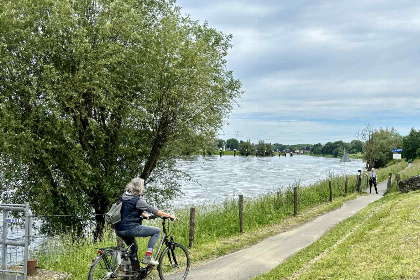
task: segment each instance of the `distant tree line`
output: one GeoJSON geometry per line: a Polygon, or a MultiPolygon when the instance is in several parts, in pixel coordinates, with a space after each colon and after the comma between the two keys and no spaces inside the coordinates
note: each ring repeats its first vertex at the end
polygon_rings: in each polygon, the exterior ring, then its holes
{"type": "Polygon", "coordinates": [[[208,151],[221,149],[228,150],[237,150],[240,155],[247,155],[267,156],[275,153],[294,152],[297,150],[304,151],[308,154],[341,157],[345,152],[349,154],[360,154],[363,158],[368,168],[376,168],[385,166],[393,160],[393,154],[392,149],[403,149],[402,157],[408,160],[413,160],[420,157],[420,131],[413,128],[407,136],[402,136],[393,128],[382,128],[376,129],[368,124],[367,126],[359,130],[357,134],[357,139],[347,143],[342,141],[328,142],[324,144],[319,143],[315,144],[300,144],[288,145],[276,143],[265,143],[262,139],[255,144],[249,140],[244,141],[231,138],[227,140],[219,139],[215,140],[213,145],[207,149],[208,151]]]}
{"type": "Polygon", "coordinates": [[[258,156],[270,155],[273,153],[294,152],[298,150],[317,155],[330,155],[336,157],[341,156],[344,152],[345,149],[347,153],[355,154],[363,152],[363,143],[359,140],[354,140],[349,143],[346,143],[342,141],[330,142],[323,144],[320,143],[316,144],[298,144],[288,145],[276,143],[265,143],[262,139],[256,145],[249,140],[244,141],[233,138],[227,140],[217,139],[215,144],[213,150],[221,148],[227,150],[237,150],[242,155],[251,154],[255,155],[256,152],[258,156]]]}

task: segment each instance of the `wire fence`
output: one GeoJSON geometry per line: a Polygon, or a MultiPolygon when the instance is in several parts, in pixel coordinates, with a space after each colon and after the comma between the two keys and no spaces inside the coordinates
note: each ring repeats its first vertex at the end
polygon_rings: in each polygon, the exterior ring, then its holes
{"type": "MultiPolygon", "coordinates": [[[[8,226],[7,231],[7,240],[17,241],[21,240],[24,234],[25,226],[23,219],[14,218],[9,214],[7,218],[6,217],[6,222],[8,226]]],[[[11,265],[23,265],[22,261],[23,257],[23,252],[24,248],[20,246],[14,246],[8,245],[7,248],[6,255],[7,259],[7,263],[11,265]]],[[[2,226],[0,229],[0,234],[3,238],[4,229],[2,226]]],[[[3,246],[0,246],[0,255],[3,255],[3,246]]],[[[3,224],[3,217],[0,218],[0,223],[3,224]]]]}
{"type": "MultiPolygon", "coordinates": [[[[4,219],[3,215],[0,215],[0,236],[2,239],[6,231],[6,240],[13,242],[21,242],[25,237],[25,217],[18,217],[15,212],[9,211],[5,220],[4,219]],[[6,230],[4,227],[6,224],[6,230]]],[[[41,228],[42,220],[47,217],[47,216],[33,216],[33,226],[30,238],[29,253],[29,258],[36,258],[40,251],[47,252],[44,247],[46,246],[43,242],[47,240],[47,234],[42,233],[40,229],[41,228]]],[[[21,270],[25,264],[24,263],[24,247],[21,246],[7,245],[5,252],[7,266],[16,269],[21,270]]],[[[85,223],[83,235],[93,239],[93,233],[95,224],[94,221],[95,216],[92,216],[90,220],[85,223]]],[[[72,218],[76,215],[47,215],[50,217],[56,217],[62,219],[66,217],[72,218]]],[[[72,232],[72,230],[67,230],[68,226],[65,222],[62,222],[63,227],[59,232],[72,232]]],[[[3,256],[3,251],[5,247],[0,245],[0,256],[3,256]]],[[[51,242],[54,242],[52,237],[51,242]]],[[[61,241],[57,240],[58,244],[61,241]]]]}

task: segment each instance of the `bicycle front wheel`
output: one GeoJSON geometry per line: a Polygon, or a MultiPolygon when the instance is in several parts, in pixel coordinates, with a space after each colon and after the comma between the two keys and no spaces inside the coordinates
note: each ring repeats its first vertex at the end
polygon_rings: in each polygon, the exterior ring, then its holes
{"type": "Polygon", "coordinates": [[[103,254],[97,257],[92,264],[89,273],[88,280],[111,279],[115,279],[116,277],[116,272],[118,268],[118,265],[116,257],[111,253],[103,253],[103,254]]]}
{"type": "Polygon", "coordinates": [[[188,252],[185,247],[176,243],[172,245],[165,248],[160,256],[159,261],[158,272],[159,270],[159,276],[161,280],[185,280],[188,274],[190,265],[190,260],[188,252]]]}

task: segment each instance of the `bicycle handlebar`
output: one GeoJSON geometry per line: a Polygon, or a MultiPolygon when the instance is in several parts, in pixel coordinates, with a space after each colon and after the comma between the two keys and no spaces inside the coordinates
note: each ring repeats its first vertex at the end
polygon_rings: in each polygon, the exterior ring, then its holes
{"type": "Polygon", "coordinates": [[[175,220],[169,217],[162,217],[155,215],[150,215],[148,219],[151,219],[149,220],[160,218],[164,220],[169,219],[171,219],[171,221],[175,220]]]}

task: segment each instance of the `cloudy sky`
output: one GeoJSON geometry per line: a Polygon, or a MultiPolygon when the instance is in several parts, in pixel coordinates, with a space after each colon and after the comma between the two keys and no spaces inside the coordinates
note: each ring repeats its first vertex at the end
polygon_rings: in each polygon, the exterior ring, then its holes
{"type": "Polygon", "coordinates": [[[241,80],[245,92],[220,134],[221,139],[235,138],[243,140],[249,139],[255,143],[262,139],[266,142],[287,144],[324,142],[342,140],[348,142],[356,138],[356,132],[369,123],[376,128],[394,127],[401,135],[407,135],[412,127],[420,130],[420,2],[416,0],[351,0],[285,0],[281,1],[221,0],[178,0],[177,4],[183,8],[182,12],[201,22],[208,21],[209,25],[224,33],[233,35],[233,46],[227,58],[229,69],[234,71],[235,78],[241,80]]]}

